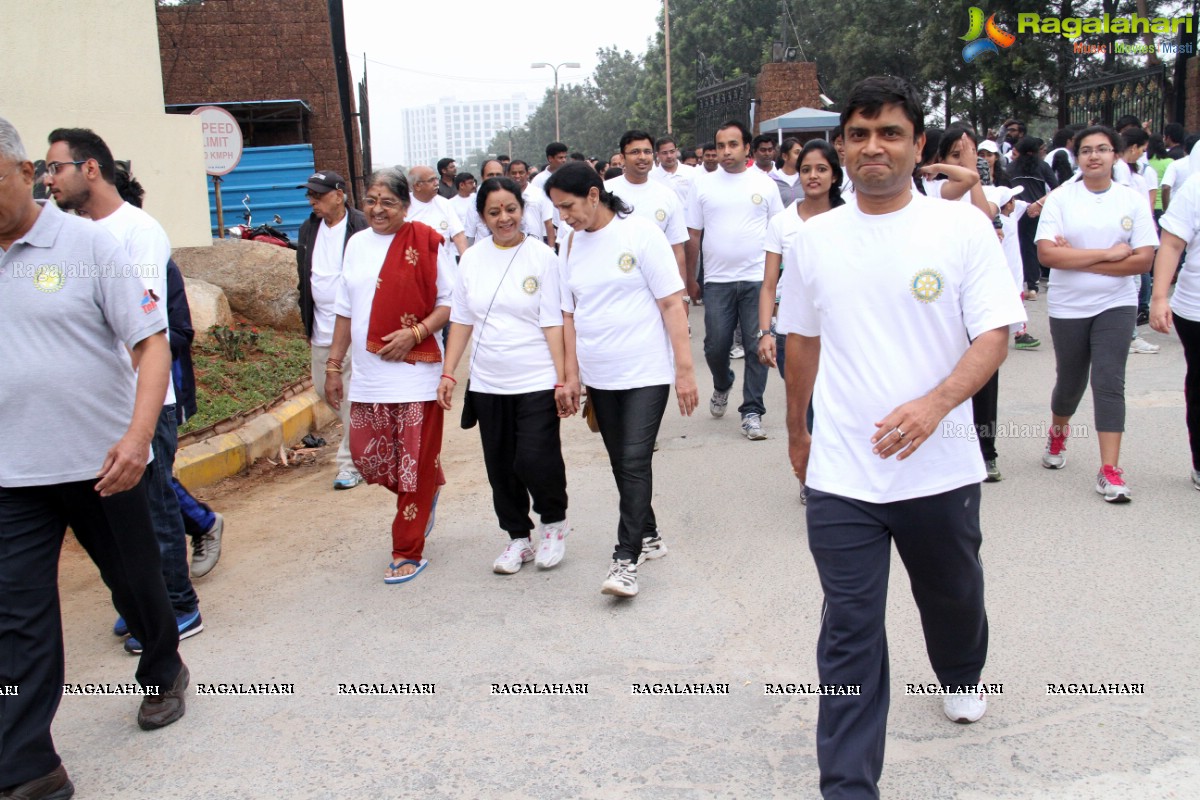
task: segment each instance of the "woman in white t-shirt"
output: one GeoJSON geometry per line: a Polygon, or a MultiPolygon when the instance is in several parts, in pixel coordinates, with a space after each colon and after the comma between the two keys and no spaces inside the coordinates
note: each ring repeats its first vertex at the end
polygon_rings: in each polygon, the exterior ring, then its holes
{"type": "Polygon", "coordinates": [[[543,570],[559,564],[565,552],[567,496],[555,391],[563,385],[562,315],[559,300],[557,256],[536,237],[523,232],[524,201],[518,185],[509,178],[491,178],[483,182],[476,195],[476,211],[491,233],[463,253],[451,307],[451,329],[438,394],[440,407],[449,411],[456,380],[453,375],[469,345],[470,380],[464,400],[464,427],[477,419],[496,517],[510,541],[493,565],[493,572],[512,575],[530,560],[543,570]],[[529,516],[531,503],[541,522],[536,556],[529,536],[534,527],[529,516]]]}
{"type": "Polygon", "coordinates": [[[437,379],[442,370],[441,338],[435,335],[448,321],[451,290],[447,277],[453,264],[445,252],[443,236],[422,223],[407,220],[411,194],[403,171],[391,167],[375,173],[368,181],[363,203],[370,228],[352,236],[346,247],[335,306],[336,319],[324,387],[328,403],[337,410],[342,402],[351,402],[349,436],[352,460],[367,483],[381,485],[397,495],[397,509],[392,525],[392,560],[385,574],[384,583],[397,584],[412,580],[426,568],[423,545],[432,527],[439,489],[445,482],[440,463],[444,411],[436,402],[437,379]],[[345,398],[341,374],[343,358],[353,346],[354,379],[345,398]]]}
{"type": "Polygon", "coordinates": [[[566,359],[565,384],[556,394],[560,414],[571,415],[579,409],[581,384],[587,387],[589,412],[593,411],[611,463],[620,499],[618,542],[602,593],[628,597],[638,594],[637,565],[640,558],[656,558],[666,554],[652,507],[652,454],[673,382],[681,414],[690,415],[699,401],[682,299],[683,284],[673,252],[659,228],[644,219],[629,216],[631,210],[620,198],[606,191],[599,175],[585,163],[573,162],[557,169],[546,183],[546,190],[562,219],[573,231],[560,248],[560,283],[566,359]]]}
{"type": "Polygon", "coordinates": [[[1191,480],[1194,487],[1200,491],[1200,180],[1190,180],[1172,197],[1169,207],[1159,220],[1162,240],[1154,266],[1154,278],[1150,312],[1150,326],[1163,334],[1169,333],[1173,322],[1183,347],[1186,365],[1185,384],[1185,416],[1192,462],[1191,480]],[[1185,247],[1188,255],[1179,273],[1175,291],[1171,296],[1171,285],[1185,247]]]}
{"type": "Polygon", "coordinates": [[[1125,418],[1125,370],[1136,313],[1137,293],[1132,276],[1146,272],[1158,241],[1146,196],[1113,181],[1113,166],[1122,146],[1118,133],[1102,125],[1082,130],[1073,143],[1082,178],[1056,189],[1045,199],[1036,235],[1038,261],[1051,269],[1047,304],[1056,359],[1057,377],[1051,400],[1052,425],[1042,460],[1043,467],[1060,470],[1065,464],[1065,445],[1070,421],[1091,378],[1101,464],[1095,488],[1109,502],[1129,502],[1130,492],[1118,463],[1125,418]]]}
{"type": "Polygon", "coordinates": [[[802,145],[799,139],[788,137],[783,140],[780,146],[780,154],[776,168],[771,172],[771,177],[778,187],[782,204],[786,207],[803,198],[804,192],[801,186],[801,178],[799,168],[802,145]]]}
{"type": "MultiPolygon", "coordinates": [[[[782,290],[780,285],[783,256],[788,250],[800,228],[809,219],[845,203],[841,195],[842,171],[835,148],[823,139],[814,139],[803,145],[796,157],[799,164],[797,184],[802,196],[770,220],[766,234],[764,275],[759,300],[759,336],[757,350],[760,362],[778,368],[781,377],[785,377],[785,345],[787,331],[776,331],[775,322],[782,290]]],[[[809,428],[813,424],[809,408],[809,428]]]]}

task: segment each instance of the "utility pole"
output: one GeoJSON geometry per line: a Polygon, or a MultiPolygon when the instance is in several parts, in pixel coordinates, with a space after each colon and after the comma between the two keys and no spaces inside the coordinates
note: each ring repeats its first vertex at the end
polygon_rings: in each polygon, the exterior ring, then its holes
{"type": "Polygon", "coordinates": [[[669,0],[664,0],[664,32],[666,83],[666,126],[668,135],[673,133],[672,114],[671,48],[670,41],[670,23],[669,0]]]}

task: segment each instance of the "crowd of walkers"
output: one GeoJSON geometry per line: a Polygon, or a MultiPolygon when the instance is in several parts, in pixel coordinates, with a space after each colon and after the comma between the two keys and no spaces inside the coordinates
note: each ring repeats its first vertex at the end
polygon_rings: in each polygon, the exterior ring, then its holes
{"type": "MultiPolygon", "coordinates": [[[[877,797],[888,703],[884,610],[890,547],[895,543],[908,570],[948,719],[974,723],[987,709],[980,681],[987,650],[979,528],[980,483],[998,481],[999,368],[1009,351],[1041,347],[1022,306],[1045,298],[1056,367],[1042,467],[1064,469],[1073,418],[1090,383],[1098,451],[1095,491],[1112,504],[1132,500],[1121,460],[1127,357],[1159,351],[1138,329],[1179,333],[1187,363],[1185,423],[1192,455],[1191,483],[1200,490],[1200,179],[1200,149],[1177,123],[1149,133],[1137,119],[1063,128],[1048,145],[1011,119],[992,137],[962,123],[929,129],[911,86],[895,78],[869,78],[854,88],[829,139],[756,137],[735,119],[720,125],[712,142],[681,155],[677,139],[630,129],[609,159],[589,161],[552,142],[541,171],[522,160],[485,160],[477,178],[453,163],[380,170],[367,180],[360,211],[349,205],[343,177],[324,169],[303,186],[312,209],[297,246],[301,314],[311,346],[313,384],[344,421],[333,489],[380,484],[397,496],[385,583],[406,584],[424,573],[444,476],[441,455],[445,414],[457,409],[462,428],[477,428],[503,546],[491,569],[501,576],[562,563],[571,531],[560,421],[580,413],[600,436],[617,486],[616,541],[601,592],[626,599],[639,593],[639,566],[669,552],[652,503],[654,452],[673,389],[680,415],[690,416],[701,402],[687,316],[702,306],[711,417],[724,417],[736,377],[733,361],[744,356],[739,429],[748,442],[767,439],[765,388],[772,367],[785,381],[788,448],[826,601],[817,651],[821,683],[861,686],[860,697],[821,697],[817,739],[822,792],[830,797],[877,797]],[[938,435],[945,422],[975,429],[973,438],[938,435]],[[924,343],[919,365],[902,352],[912,340],[924,343]]],[[[0,463],[0,683],[28,687],[0,713],[0,789],[62,800],[72,789],[48,734],[64,672],[55,578],[59,542],[70,524],[111,590],[126,650],[140,656],[137,678],[148,689],[138,720],[148,730],[182,717],[188,677],[177,642],[203,629],[183,543],[193,535],[191,576],[205,575],[219,556],[223,520],[171,477],[178,423],[193,409],[185,293],[178,278],[102,280],[42,267],[22,281],[24,262],[168,264],[171,250],[160,227],[140,209],[140,189],[93,132],[65,128],[51,135],[45,183],[54,202],[32,200],[34,171],[14,128],[0,119],[0,322],[8,332],[40,326],[61,358],[54,368],[13,348],[0,349],[0,416],[12,432],[0,463]],[[30,396],[62,427],[36,446],[22,438],[30,396]],[[62,398],[64,374],[98,388],[91,399],[62,398]],[[65,423],[95,416],[85,436],[65,423]]]]}

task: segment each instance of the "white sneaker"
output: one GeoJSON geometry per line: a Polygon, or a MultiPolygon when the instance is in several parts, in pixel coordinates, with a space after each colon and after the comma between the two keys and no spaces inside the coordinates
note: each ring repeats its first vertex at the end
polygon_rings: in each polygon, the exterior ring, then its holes
{"type": "Polygon", "coordinates": [[[1131,492],[1123,478],[1123,470],[1109,465],[1103,465],[1098,474],[1095,490],[1104,497],[1105,501],[1112,503],[1125,503],[1131,501],[1131,492]]]}
{"type": "Polygon", "coordinates": [[[714,390],[713,394],[710,400],[710,412],[713,417],[719,418],[724,416],[728,404],[729,390],[723,391],[714,390]]]}
{"type": "Polygon", "coordinates": [[[744,359],[745,355],[745,348],[740,344],[734,344],[730,351],[730,360],[744,359]]]}
{"type": "Polygon", "coordinates": [[[544,569],[549,569],[560,563],[565,553],[565,538],[570,531],[567,521],[565,519],[560,522],[542,525],[542,539],[539,546],[535,562],[537,567],[544,569]]]}
{"type": "Polygon", "coordinates": [[[511,539],[504,552],[494,561],[493,572],[500,574],[515,574],[520,570],[523,564],[533,561],[535,557],[529,538],[511,539]]]}
{"type": "Polygon", "coordinates": [[[1131,341],[1129,349],[1129,354],[1157,354],[1160,350],[1160,346],[1152,343],[1139,336],[1131,341]]]}
{"type": "Polygon", "coordinates": [[[637,565],[632,563],[630,559],[613,560],[607,579],[602,584],[601,593],[621,597],[632,597],[638,595],[637,574],[637,565]]]}
{"type": "Polygon", "coordinates": [[[953,722],[964,724],[976,722],[983,716],[987,708],[987,696],[982,693],[957,693],[944,696],[943,702],[943,711],[946,717],[953,722]]]}
{"type": "Polygon", "coordinates": [[[742,433],[751,441],[764,440],[768,438],[761,426],[761,417],[756,413],[751,412],[746,414],[742,420],[742,433]]]}
{"type": "Polygon", "coordinates": [[[354,488],[364,482],[364,480],[360,473],[354,470],[341,470],[336,476],[333,484],[334,490],[345,490],[354,488]]]}
{"type": "Polygon", "coordinates": [[[653,560],[661,558],[668,554],[668,550],[661,536],[656,535],[651,537],[644,537],[642,543],[642,550],[638,562],[638,565],[648,560],[653,560]]]}
{"type": "Polygon", "coordinates": [[[1192,483],[1195,489],[1200,490],[1200,470],[1193,470],[1191,473],[1191,477],[1192,483]]]}

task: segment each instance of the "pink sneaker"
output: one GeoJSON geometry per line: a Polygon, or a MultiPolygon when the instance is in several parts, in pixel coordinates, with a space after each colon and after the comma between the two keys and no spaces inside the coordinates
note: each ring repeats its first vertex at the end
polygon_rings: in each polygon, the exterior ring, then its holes
{"type": "Polygon", "coordinates": [[[1123,470],[1110,465],[1103,465],[1097,477],[1096,491],[1104,496],[1105,501],[1112,503],[1125,503],[1131,501],[1131,492],[1123,479],[1123,470]]]}
{"type": "Polygon", "coordinates": [[[1065,432],[1061,434],[1050,433],[1048,439],[1042,458],[1042,466],[1048,469],[1061,469],[1065,464],[1065,444],[1067,435],[1065,432]]]}

